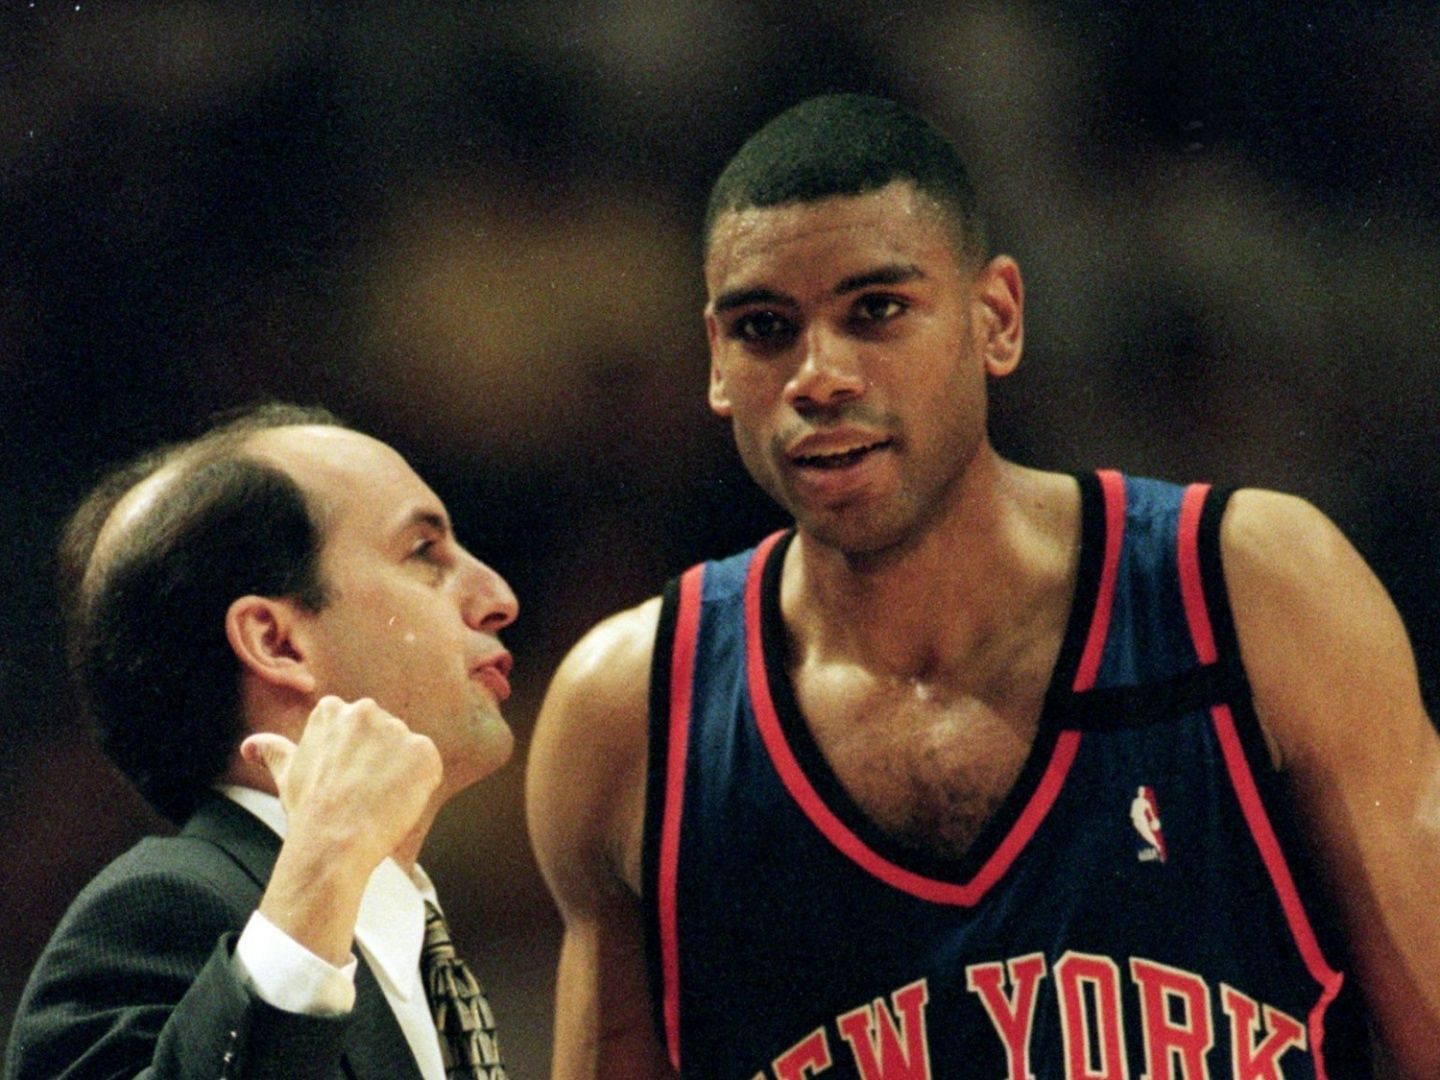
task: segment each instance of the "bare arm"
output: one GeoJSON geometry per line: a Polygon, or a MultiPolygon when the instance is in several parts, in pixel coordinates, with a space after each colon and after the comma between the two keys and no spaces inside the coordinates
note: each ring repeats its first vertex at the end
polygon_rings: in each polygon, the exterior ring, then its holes
{"type": "Polygon", "coordinates": [[[564,934],[558,974],[553,1080],[611,1077],[657,1080],[674,1077],[652,1023],[640,898],[640,853],[645,793],[649,675],[660,602],[654,600],[603,622],[582,639],[558,669],[543,703],[529,757],[526,792],[529,827],[537,858],[564,920],[564,934]]]}
{"type": "Polygon", "coordinates": [[[1222,547],[1240,641],[1262,726],[1297,798],[1310,837],[1330,880],[1349,938],[1357,975],[1386,1049],[1407,1077],[1440,1077],[1440,935],[1435,874],[1440,862],[1440,739],[1423,708],[1410,641],[1385,590],[1340,532],[1316,510],[1298,499],[1258,490],[1236,494],[1222,526],[1222,547]]]}

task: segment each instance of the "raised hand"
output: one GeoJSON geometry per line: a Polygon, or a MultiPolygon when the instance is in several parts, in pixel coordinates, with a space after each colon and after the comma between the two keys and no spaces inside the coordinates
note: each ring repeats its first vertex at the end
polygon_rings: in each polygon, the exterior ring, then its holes
{"type": "Polygon", "coordinates": [[[259,910],[282,930],[316,954],[340,966],[349,958],[355,918],[368,876],[379,862],[399,849],[423,821],[442,776],[442,761],[434,744],[368,698],[349,703],[329,695],[316,704],[298,744],[272,732],[252,735],[242,743],[241,753],[249,763],[263,765],[273,777],[288,817],[288,833],[259,910]]]}

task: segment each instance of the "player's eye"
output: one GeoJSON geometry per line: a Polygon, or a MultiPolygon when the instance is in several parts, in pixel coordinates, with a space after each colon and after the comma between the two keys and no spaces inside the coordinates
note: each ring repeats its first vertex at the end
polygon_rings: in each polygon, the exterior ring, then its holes
{"type": "Polygon", "coordinates": [[[870,294],[860,298],[852,308],[854,318],[859,321],[877,323],[889,321],[903,313],[907,307],[905,303],[895,297],[883,294],[870,294]]]}
{"type": "Polygon", "coordinates": [[[794,328],[790,321],[778,313],[768,310],[761,310],[745,314],[732,321],[730,328],[730,336],[749,343],[772,345],[785,341],[793,336],[794,328]]]}

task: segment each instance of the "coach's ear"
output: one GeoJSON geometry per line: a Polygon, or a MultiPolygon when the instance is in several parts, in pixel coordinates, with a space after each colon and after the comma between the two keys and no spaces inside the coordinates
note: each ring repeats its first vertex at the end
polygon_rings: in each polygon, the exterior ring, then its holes
{"type": "Polygon", "coordinates": [[[987,374],[996,378],[1008,375],[1019,365],[1023,348],[1023,283],[1019,266],[1012,257],[1001,255],[991,260],[978,274],[975,282],[978,313],[983,334],[983,355],[987,374]]]}
{"type": "Polygon", "coordinates": [[[307,695],[314,694],[317,683],[310,666],[302,613],[294,604],[286,600],[247,594],[233,601],[227,612],[225,625],[228,642],[245,671],[269,685],[307,695]]]}

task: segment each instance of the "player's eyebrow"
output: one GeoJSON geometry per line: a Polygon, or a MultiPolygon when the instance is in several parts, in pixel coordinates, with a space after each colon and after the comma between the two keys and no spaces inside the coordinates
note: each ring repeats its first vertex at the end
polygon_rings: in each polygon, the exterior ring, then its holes
{"type": "Polygon", "coordinates": [[[718,313],[758,303],[795,306],[795,301],[790,297],[775,290],[763,287],[737,289],[723,293],[714,301],[713,310],[718,313]]]}
{"type": "MultiPolygon", "coordinates": [[[[895,285],[927,277],[919,266],[912,263],[896,263],[882,265],[842,279],[831,291],[833,296],[841,296],[877,285],[895,285]]],[[[714,301],[713,312],[719,313],[754,304],[771,304],[795,306],[797,302],[785,293],[763,286],[734,289],[723,293],[714,301]]]]}
{"type": "Polygon", "coordinates": [[[879,285],[896,285],[923,278],[927,276],[919,266],[912,263],[897,263],[884,265],[846,278],[839,282],[831,292],[837,296],[879,285]]]}

